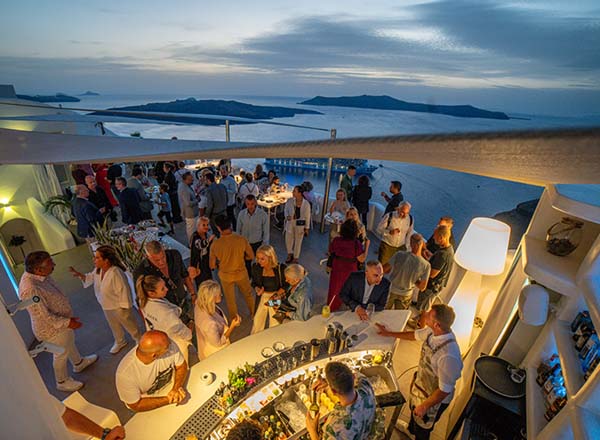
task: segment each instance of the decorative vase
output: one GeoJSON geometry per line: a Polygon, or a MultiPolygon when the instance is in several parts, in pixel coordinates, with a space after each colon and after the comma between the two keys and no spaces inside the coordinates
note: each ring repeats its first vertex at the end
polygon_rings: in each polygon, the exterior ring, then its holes
{"type": "Polygon", "coordinates": [[[582,227],[584,222],[567,217],[563,217],[561,221],[554,224],[547,230],[546,242],[547,244],[547,249],[551,254],[559,256],[566,256],[575,250],[580,243],[582,236],[582,227]]]}

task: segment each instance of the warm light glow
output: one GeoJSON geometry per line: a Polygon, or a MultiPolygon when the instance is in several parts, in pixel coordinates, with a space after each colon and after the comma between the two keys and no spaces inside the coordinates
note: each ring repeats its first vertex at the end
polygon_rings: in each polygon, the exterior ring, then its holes
{"type": "Polygon", "coordinates": [[[6,197],[4,198],[0,198],[0,205],[8,205],[10,201],[8,197],[7,199],[6,197]]]}
{"type": "Polygon", "coordinates": [[[497,275],[503,272],[505,265],[510,234],[510,227],[505,223],[489,218],[478,217],[473,219],[460,243],[455,256],[455,261],[461,266],[468,270],[484,275],[497,275]]]}

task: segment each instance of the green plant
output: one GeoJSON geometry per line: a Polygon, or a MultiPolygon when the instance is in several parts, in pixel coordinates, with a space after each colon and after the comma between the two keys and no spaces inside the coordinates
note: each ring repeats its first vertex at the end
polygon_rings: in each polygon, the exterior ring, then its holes
{"type": "Polygon", "coordinates": [[[26,242],[26,240],[24,236],[16,235],[12,235],[12,236],[8,244],[9,247],[18,247],[20,250],[22,254],[24,259],[25,259],[25,255],[23,250],[21,246],[26,242]]]}
{"type": "Polygon", "coordinates": [[[142,262],[145,257],[144,248],[145,240],[141,243],[137,243],[128,236],[123,234],[117,235],[113,234],[106,220],[100,225],[91,227],[98,243],[102,245],[109,245],[115,249],[120,259],[129,271],[133,273],[136,267],[142,262]]]}
{"type": "Polygon", "coordinates": [[[45,212],[49,213],[59,220],[65,227],[68,227],[67,223],[75,218],[72,215],[72,206],[71,199],[65,195],[51,196],[44,204],[44,208],[45,212]],[[65,219],[69,219],[66,222],[65,219]]]}

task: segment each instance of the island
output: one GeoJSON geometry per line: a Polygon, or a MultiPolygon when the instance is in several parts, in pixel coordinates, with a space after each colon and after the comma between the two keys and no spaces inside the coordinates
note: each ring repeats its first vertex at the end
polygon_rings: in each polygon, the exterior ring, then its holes
{"type": "MultiPolygon", "coordinates": [[[[198,100],[192,98],[162,103],[158,102],[141,105],[114,108],[93,112],[92,115],[120,115],[111,111],[151,112],[160,113],[202,114],[213,115],[219,115],[252,119],[263,120],[285,117],[292,117],[298,114],[309,114],[322,115],[318,111],[303,109],[283,107],[254,105],[232,100],[198,100]]],[[[136,115],[132,117],[138,118],[206,125],[222,125],[225,121],[216,119],[208,119],[196,116],[162,115],[136,115]]],[[[231,121],[232,124],[254,123],[250,121],[231,121]]]]}
{"type": "Polygon", "coordinates": [[[77,96],[100,96],[100,94],[92,91],[90,91],[89,90],[84,93],[77,96]]]}
{"type": "Polygon", "coordinates": [[[54,95],[37,95],[33,96],[29,95],[16,94],[17,98],[27,100],[43,103],[49,103],[72,102],[80,102],[79,98],[67,95],[63,93],[58,93],[54,95]]]}
{"type": "Polygon", "coordinates": [[[481,118],[505,120],[511,119],[505,113],[485,110],[469,105],[441,105],[433,104],[415,103],[399,100],[386,95],[381,96],[364,95],[360,96],[329,97],[317,96],[313,98],[299,103],[300,105],[328,106],[347,107],[373,109],[392,110],[419,112],[441,114],[457,117],[474,118],[481,118]]]}

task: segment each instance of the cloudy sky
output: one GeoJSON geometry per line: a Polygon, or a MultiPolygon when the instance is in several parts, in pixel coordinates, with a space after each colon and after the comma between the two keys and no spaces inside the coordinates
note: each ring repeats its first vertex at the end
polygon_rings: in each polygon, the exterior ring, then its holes
{"type": "Polygon", "coordinates": [[[600,114],[600,3],[596,0],[413,1],[315,0],[191,1],[128,0],[124,1],[10,0],[3,2],[0,18],[0,83],[12,83],[21,93],[79,93],[89,89],[105,93],[208,95],[232,95],[301,96],[355,94],[387,94],[407,100],[453,104],[467,103],[514,112],[533,112],[562,115],[600,114]]]}

